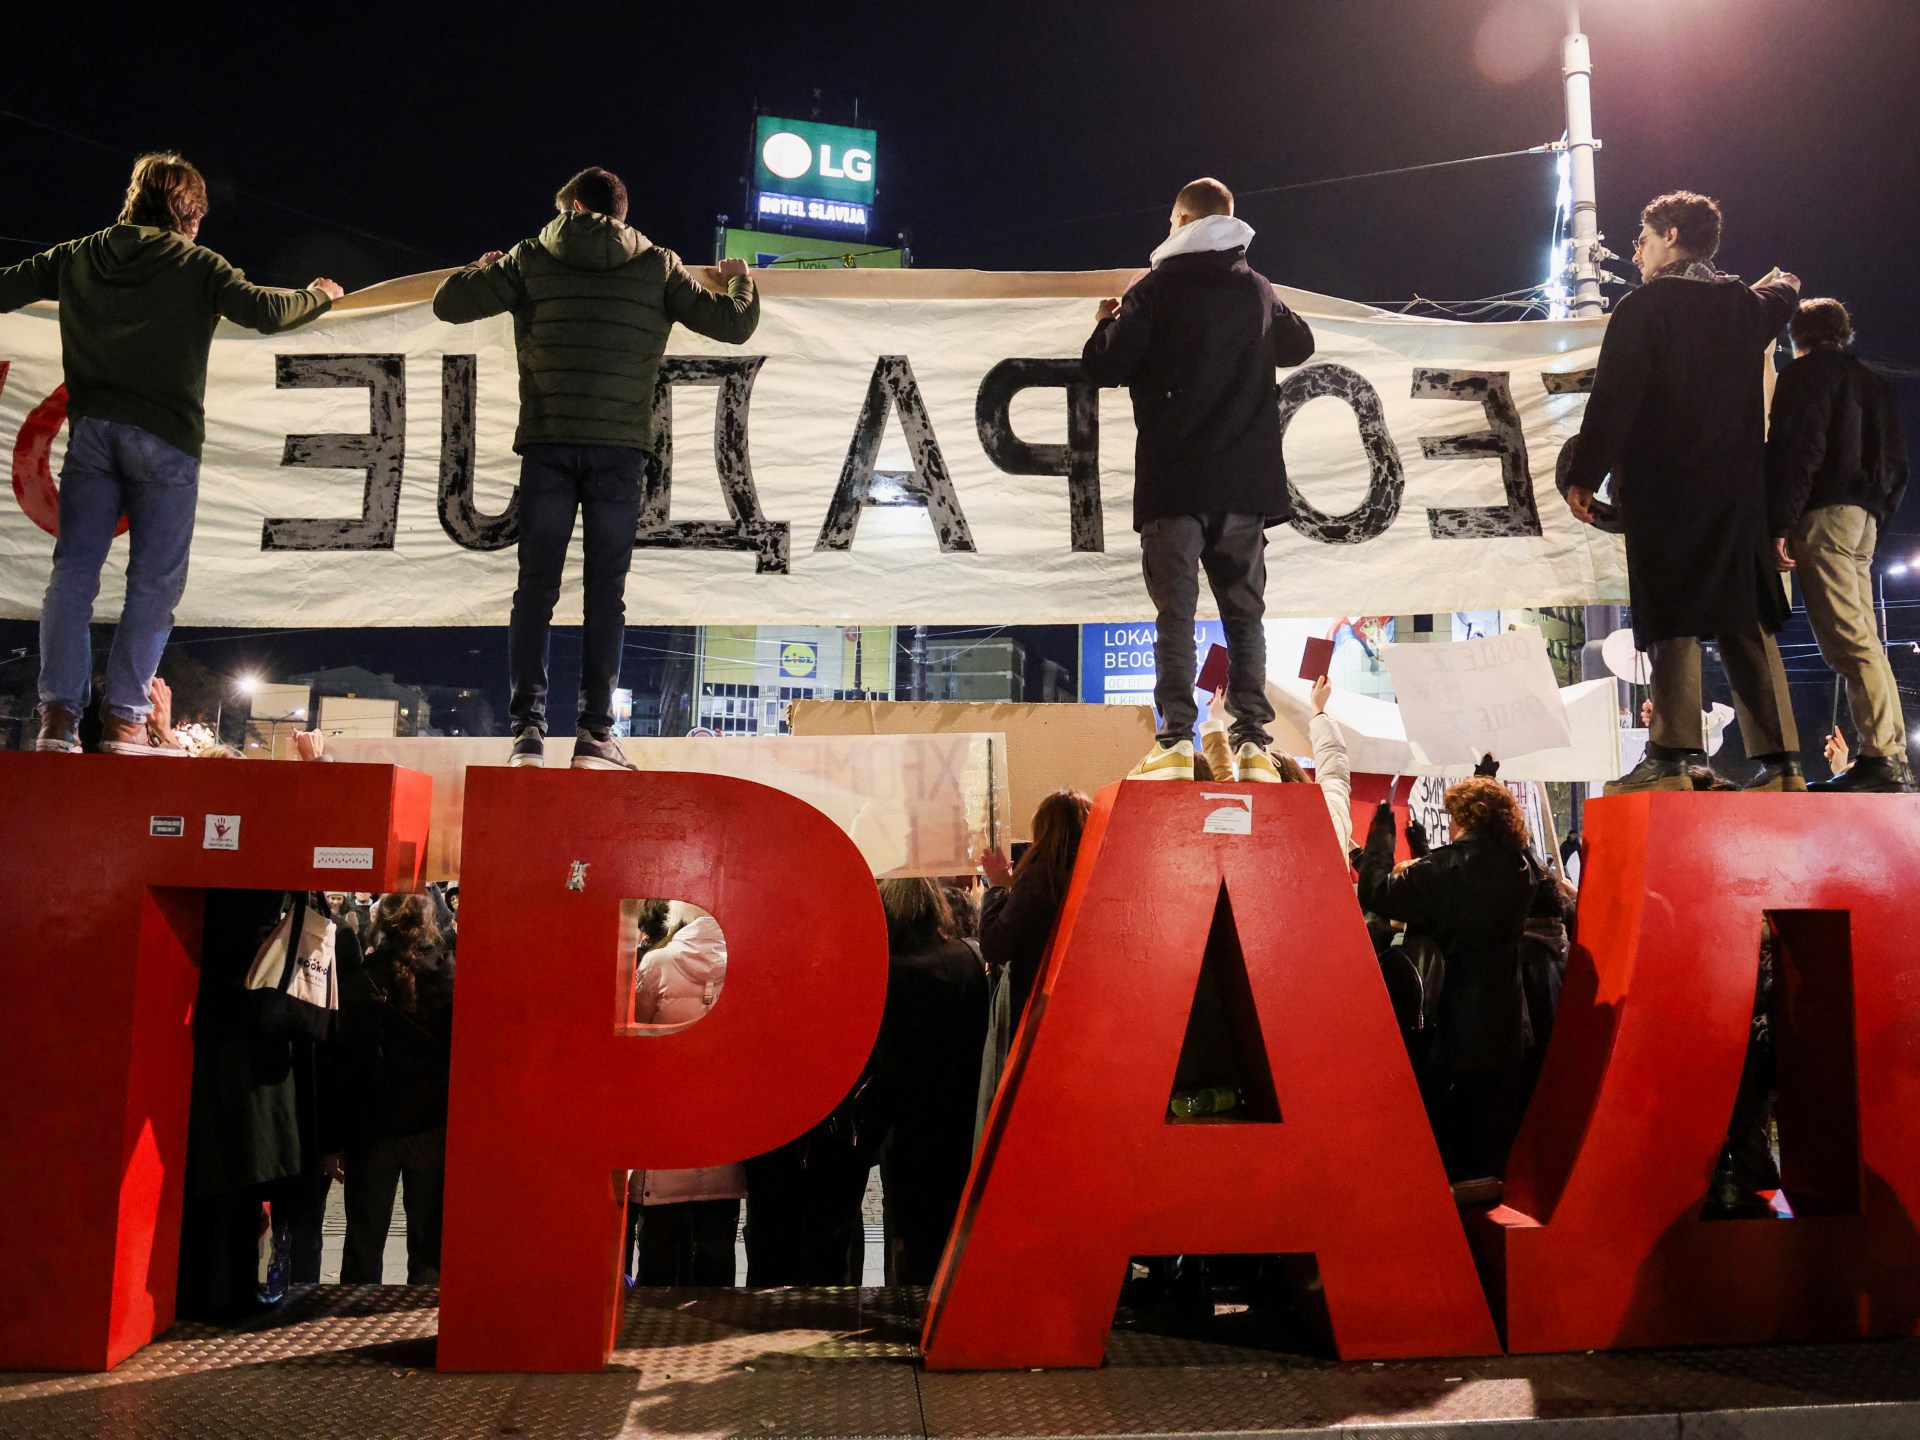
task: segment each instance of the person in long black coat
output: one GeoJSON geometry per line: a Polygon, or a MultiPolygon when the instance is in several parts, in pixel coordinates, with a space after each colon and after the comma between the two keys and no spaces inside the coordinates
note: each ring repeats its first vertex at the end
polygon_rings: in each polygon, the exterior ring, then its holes
{"type": "Polygon", "coordinates": [[[928,879],[885,880],[880,887],[888,922],[890,959],[887,997],[873,1061],[872,1111],[884,1122],[887,1138],[880,1157],[888,1236],[887,1282],[900,1285],[930,1285],[957,1213],[972,1162],[978,1093],[988,1020],[987,972],[976,947],[951,935],[952,921],[942,892],[928,879]]]}
{"type": "Polygon", "coordinates": [[[1473,777],[1449,788],[1444,799],[1454,828],[1455,840],[1397,868],[1394,863],[1395,823],[1392,807],[1384,801],[1375,813],[1358,868],[1358,898],[1363,911],[1401,922],[1432,937],[1446,958],[1427,1090],[1437,1141],[1449,1180],[1456,1183],[1501,1175],[1519,1122],[1528,1031],[1522,976],[1522,938],[1545,872],[1527,850],[1524,822],[1512,794],[1491,777],[1473,777]]]}
{"type": "Polygon", "coordinates": [[[1647,758],[1608,792],[1688,789],[1687,765],[1707,763],[1701,721],[1700,639],[1718,639],[1748,753],[1763,767],[1746,789],[1803,790],[1798,737],[1775,635],[1787,621],[1790,607],[1775,565],[1765,486],[1763,356],[1798,304],[1799,280],[1776,271],[1751,287],[1712,268],[1722,232],[1719,208],[1707,197],[1676,191],[1647,205],[1635,254],[1646,284],[1619,301],[1607,329],[1569,476],[1568,503],[1577,519],[1593,523],[1595,493],[1609,474],[1625,533],[1635,642],[1650,655],[1654,712],[1647,758]]]}

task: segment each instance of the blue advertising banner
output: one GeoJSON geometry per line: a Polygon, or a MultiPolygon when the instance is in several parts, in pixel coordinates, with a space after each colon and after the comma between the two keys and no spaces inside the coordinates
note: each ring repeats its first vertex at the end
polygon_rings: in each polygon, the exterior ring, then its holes
{"type": "MultiPolygon", "coordinates": [[[[1156,673],[1153,649],[1158,627],[1150,622],[1081,625],[1081,700],[1085,703],[1152,704],[1156,673]]],[[[1223,628],[1219,621],[1200,621],[1195,623],[1196,669],[1204,665],[1210,646],[1225,643],[1223,628]]],[[[1201,698],[1203,712],[1207,696],[1201,698]]]]}

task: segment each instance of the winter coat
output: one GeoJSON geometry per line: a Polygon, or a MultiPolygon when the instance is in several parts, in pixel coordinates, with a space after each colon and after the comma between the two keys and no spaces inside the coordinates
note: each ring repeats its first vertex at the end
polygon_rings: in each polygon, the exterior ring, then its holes
{"type": "Polygon", "coordinates": [[[759,297],[750,277],[735,277],[719,295],[696,284],[674,252],[654,245],[643,233],[605,215],[577,212],[555,216],[535,238],[521,242],[497,262],[471,265],[443,280],[432,302],[435,317],[458,325],[509,312],[513,315],[520,374],[520,416],[513,447],[517,453],[539,443],[648,449],[654,439],[656,378],[669,333],[676,322],[712,339],[739,345],[752,336],[759,319],[759,297]]]}
{"type": "Polygon", "coordinates": [[[1008,886],[991,887],[982,898],[979,943],[984,961],[996,969],[1006,970],[1011,1024],[1016,1030],[1040,975],[1066,896],[1051,894],[1038,879],[1029,874],[1008,886]]]}
{"type": "Polygon", "coordinates": [[[1766,451],[1769,524],[1774,536],[1788,535],[1806,511],[1838,504],[1864,508],[1883,527],[1897,511],[1908,481],[1908,449],[1893,388],[1859,359],[1837,348],[1823,345],[1794,360],[1779,376],[1773,400],[1766,451]]]}
{"type": "MultiPolygon", "coordinates": [[[[680,927],[665,943],[642,956],[636,978],[634,1017],[637,1024],[680,1027],[701,1019],[718,999],[725,982],[727,960],[726,943],[717,920],[701,916],[680,927]]],[[[742,1197],[747,1193],[744,1163],[735,1163],[712,1167],[638,1172],[637,1181],[642,1201],[646,1205],[742,1197]]]]}
{"type": "Polygon", "coordinates": [[[924,950],[890,956],[887,995],[874,1057],[868,1114],[890,1128],[894,1153],[910,1152],[917,1157],[938,1156],[947,1168],[958,1167],[962,1180],[970,1160],[980,1069],[986,1036],[988,1003],[987,972],[980,953],[965,941],[940,941],[924,950]]]}
{"type": "Polygon", "coordinates": [[[1196,232],[1182,253],[1171,254],[1127,291],[1116,316],[1100,321],[1083,349],[1082,370],[1098,386],[1128,386],[1137,430],[1133,523],[1136,531],[1152,520],[1175,516],[1232,513],[1261,515],[1271,525],[1292,516],[1282,448],[1275,367],[1301,364],[1314,353],[1309,327],[1277,297],[1269,281],[1247,265],[1245,246],[1252,230],[1230,217],[1216,216],[1194,222],[1174,237],[1196,232]],[[1198,249],[1212,237],[1224,248],[1198,249]]]}
{"type": "Polygon", "coordinates": [[[213,890],[207,894],[198,990],[192,1019],[194,1050],[187,1165],[187,1194],[198,1197],[228,1194],[300,1174],[310,1158],[302,1153],[293,1043],[261,1037],[246,1005],[245,982],[255,956],[279,920],[288,898],[282,891],[213,890]]]}
{"type": "Polygon", "coordinates": [[[1362,908],[1432,937],[1445,955],[1446,974],[1438,1005],[1437,1032],[1440,1065],[1449,1074],[1500,1069],[1520,1063],[1528,1036],[1521,973],[1521,941],[1543,877],[1540,867],[1524,851],[1470,834],[1434,851],[1395,874],[1393,812],[1383,806],[1372,823],[1359,867],[1358,897],[1362,908]]]}
{"type": "Polygon", "coordinates": [[[287,290],[257,287],[219,255],[170,230],[117,223],[97,233],[55,247],[0,271],[0,314],[37,300],[58,301],[68,419],[92,418],[136,425],[198,460],[205,438],[204,397],[210,343],[220,318],[268,334],[291,330],[328,311],[332,300],[318,289],[287,290]]]}
{"type": "Polygon", "coordinates": [[[403,1010],[396,978],[397,956],[377,942],[358,969],[341,981],[341,1024],[335,1052],[345,1083],[332,1091],[335,1106],[342,1106],[345,1148],[351,1152],[379,1141],[442,1129],[447,1123],[455,963],[444,951],[433,954],[415,974],[415,1008],[403,1010]]]}
{"type": "Polygon", "coordinates": [[[1798,306],[1796,292],[1785,283],[1750,287],[1729,276],[1706,280],[1663,275],[1620,300],[1606,330],[1596,374],[1569,474],[1569,485],[1595,490],[1611,472],[1614,498],[1624,522],[1634,634],[1641,649],[1663,639],[1742,633],[1757,624],[1777,633],[1790,610],[1773,558],[1765,488],[1763,354],[1798,306]]]}

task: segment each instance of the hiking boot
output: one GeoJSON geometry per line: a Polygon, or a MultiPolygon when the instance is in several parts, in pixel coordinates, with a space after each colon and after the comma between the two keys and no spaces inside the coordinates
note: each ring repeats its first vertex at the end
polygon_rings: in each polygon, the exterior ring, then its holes
{"type": "Polygon", "coordinates": [[[1691,791],[1693,786],[1689,773],[1689,765],[1707,765],[1707,756],[1702,750],[1674,749],[1650,742],[1644,757],[1630,772],[1616,780],[1606,783],[1604,793],[1608,796],[1652,792],[1691,791]]]}
{"type": "Polygon", "coordinates": [[[1157,741],[1153,749],[1125,778],[1131,780],[1160,781],[1192,781],[1195,777],[1195,755],[1191,740],[1182,740],[1170,748],[1157,741]]]}
{"type": "Polygon", "coordinates": [[[596,734],[583,730],[578,732],[570,767],[577,769],[637,771],[638,767],[625,756],[618,743],[610,734],[596,734]]]}
{"type": "Polygon", "coordinates": [[[1237,749],[1234,756],[1234,778],[1240,782],[1267,783],[1284,783],[1284,779],[1269,753],[1254,742],[1243,742],[1237,749]]]}
{"type": "Polygon", "coordinates": [[[1780,754],[1754,757],[1761,769],[1741,784],[1741,790],[1749,792],[1803,792],[1809,789],[1797,756],[1780,754]]]}
{"type": "Polygon", "coordinates": [[[100,749],[101,753],[126,756],[151,757],[184,757],[188,753],[179,747],[156,745],[151,741],[146,720],[129,721],[109,712],[104,717],[100,749]]]}
{"type": "Polygon", "coordinates": [[[1910,770],[1894,757],[1863,756],[1847,770],[1826,780],[1810,783],[1805,787],[1811,791],[1826,793],[1910,793],[1915,789],[1910,770]]]}
{"type": "Polygon", "coordinates": [[[536,726],[525,726],[516,733],[508,763],[512,768],[540,767],[544,766],[544,735],[536,726]]]}
{"type": "Polygon", "coordinates": [[[62,753],[78,753],[81,749],[78,737],[79,715],[58,706],[45,706],[42,711],[40,727],[33,749],[39,752],[62,753]]]}

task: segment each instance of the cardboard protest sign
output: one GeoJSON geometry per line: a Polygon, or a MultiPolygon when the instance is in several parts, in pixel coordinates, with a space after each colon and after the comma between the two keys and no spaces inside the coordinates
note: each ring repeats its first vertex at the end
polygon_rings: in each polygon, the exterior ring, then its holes
{"type": "Polygon", "coordinates": [[[1382,649],[1416,760],[1431,764],[1470,763],[1490,753],[1496,760],[1571,746],[1574,739],[1539,630],[1522,628],[1481,639],[1449,644],[1397,644],[1382,649]]]}

